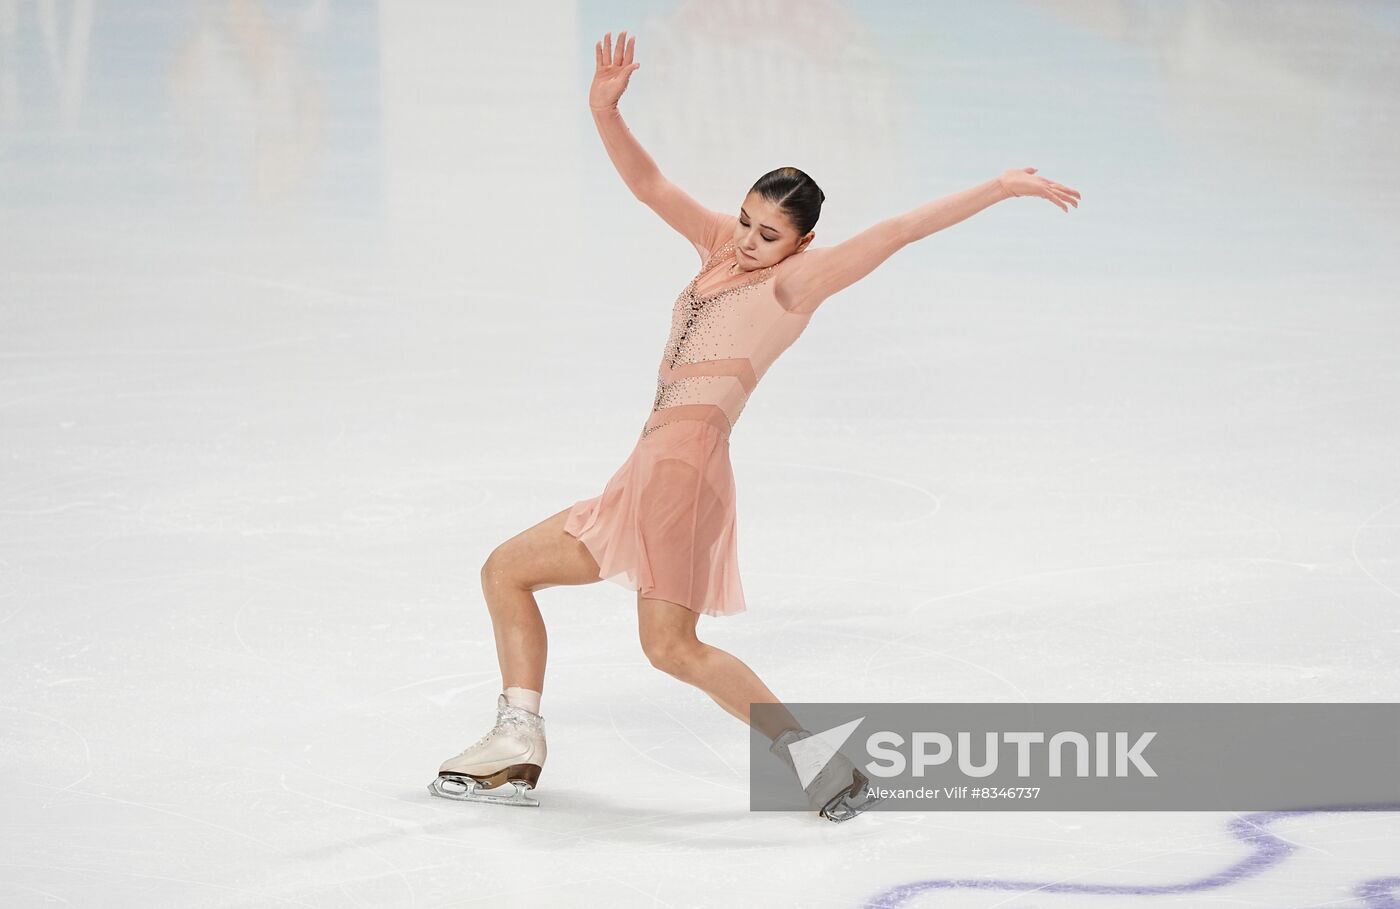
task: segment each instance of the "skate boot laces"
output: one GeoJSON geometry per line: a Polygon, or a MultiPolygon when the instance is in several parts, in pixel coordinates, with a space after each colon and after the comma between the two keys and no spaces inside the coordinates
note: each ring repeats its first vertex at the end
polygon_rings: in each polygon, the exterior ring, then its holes
{"type": "Polygon", "coordinates": [[[492,729],[471,745],[464,749],[459,755],[464,754],[488,742],[498,735],[514,732],[528,733],[534,731],[544,732],[543,716],[521,708],[510,705],[503,694],[498,697],[496,722],[492,729]]]}

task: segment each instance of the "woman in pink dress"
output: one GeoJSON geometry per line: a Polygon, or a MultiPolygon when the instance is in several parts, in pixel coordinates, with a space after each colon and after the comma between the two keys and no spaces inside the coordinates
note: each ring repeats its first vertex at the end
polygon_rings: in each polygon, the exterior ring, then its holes
{"type": "MultiPolygon", "coordinates": [[[[774,754],[792,764],[785,746],[807,734],[754,672],[734,655],[698,640],[698,617],[732,615],[746,609],[737,560],[736,493],[729,455],[729,435],[752,391],[776,358],[797,339],[823,300],[860,279],[901,248],[1012,196],[1042,196],[1065,210],[1078,205],[1079,193],[1023,167],[885,220],[833,247],[811,247],[824,194],[811,178],[797,168],[785,167],[766,174],[747,192],[736,215],[709,210],[666,179],[624,123],[616,105],[635,69],[634,41],[623,31],[614,50],[610,32],[598,45],[589,102],[603,146],[630,191],[694,246],[702,266],[673,304],[671,331],[659,363],[655,401],[630,454],[597,495],[575,503],[494,548],[480,571],[503,676],[496,729],[443,766],[429,789],[447,797],[512,804],[539,804],[523,794],[537,782],[546,750],[539,708],[547,655],[546,631],[533,592],[560,585],[580,585],[607,579],[636,592],[641,647],[653,666],[702,690],[736,718],[751,724],[750,704],[773,704],[771,728],[759,729],[774,742],[774,754]],[[514,783],[510,796],[490,791],[514,783]]],[[[814,780],[808,795],[825,817],[845,820],[865,778],[848,764],[833,760],[825,779],[814,780]]]]}

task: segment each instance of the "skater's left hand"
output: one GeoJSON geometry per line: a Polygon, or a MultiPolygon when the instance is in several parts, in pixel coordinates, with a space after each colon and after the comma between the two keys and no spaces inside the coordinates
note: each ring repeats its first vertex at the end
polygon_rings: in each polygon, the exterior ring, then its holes
{"type": "Polygon", "coordinates": [[[1006,171],[997,179],[1011,196],[1039,196],[1050,200],[1068,213],[1067,202],[1077,208],[1080,195],[1078,191],[1040,176],[1035,176],[1037,168],[1028,167],[1018,169],[1014,168],[1006,171]]]}

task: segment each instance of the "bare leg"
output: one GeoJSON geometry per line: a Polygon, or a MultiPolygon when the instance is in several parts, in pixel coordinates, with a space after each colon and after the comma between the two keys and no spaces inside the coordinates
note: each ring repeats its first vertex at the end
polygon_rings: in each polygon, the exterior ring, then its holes
{"type": "Polygon", "coordinates": [[[759,730],[771,740],[786,729],[801,728],[799,724],[750,667],[728,652],[699,641],[695,630],[699,614],[681,605],[638,595],[639,628],[643,650],[654,667],[702,690],[730,714],[759,730]],[[755,725],[751,717],[750,703],[770,703],[780,705],[767,722],[755,725]]]}
{"type": "Polygon", "coordinates": [[[543,692],[548,636],[533,592],[555,586],[588,584],[600,580],[597,562],[578,539],[564,532],[563,527],[568,512],[566,508],[500,544],[490,554],[481,567],[481,584],[491,617],[502,680],[502,688],[517,686],[543,692]]]}

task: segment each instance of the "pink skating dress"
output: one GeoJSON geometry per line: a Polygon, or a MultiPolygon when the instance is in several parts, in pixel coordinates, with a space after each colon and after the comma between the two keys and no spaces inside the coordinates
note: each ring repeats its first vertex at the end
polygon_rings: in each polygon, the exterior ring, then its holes
{"type": "Polygon", "coordinates": [[[564,528],[583,543],[598,563],[600,576],[646,596],[676,603],[703,615],[733,615],[747,609],[738,565],[737,495],[730,459],[729,436],[750,395],[774,361],[799,337],[822,301],[870,272],[902,246],[1008,196],[996,180],[877,223],[835,246],[805,249],[763,269],[737,270],[734,239],[740,218],[707,209],[661,175],[654,162],[627,129],[616,107],[594,109],[594,121],[610,157],[632,192],[693,244],[702,261],[701,270],[674,301],[670,334],[659,365],[655,400],[631,453],[597,495],[572,504],[564,528]]]}
{"type": "Polygon", "coordinates": [[[598,495],[574,503],[567,517],[564,530],[582,541],[599,564],[600,576],[649,597],[670,601],[707,615],[731,615],[746,609],[738,561],[735,482],[730,459],[730,433],[748,398],[773,361],[802,333],[812,313],[784,308],[774,294],[776,273],[795,256],[767,268],[730,274],[737,255],[730,237],[736,218],[715,213],[716,247],[674,303],[670,336],[660,361],[654,403],[632,451],[598,495]]]}

